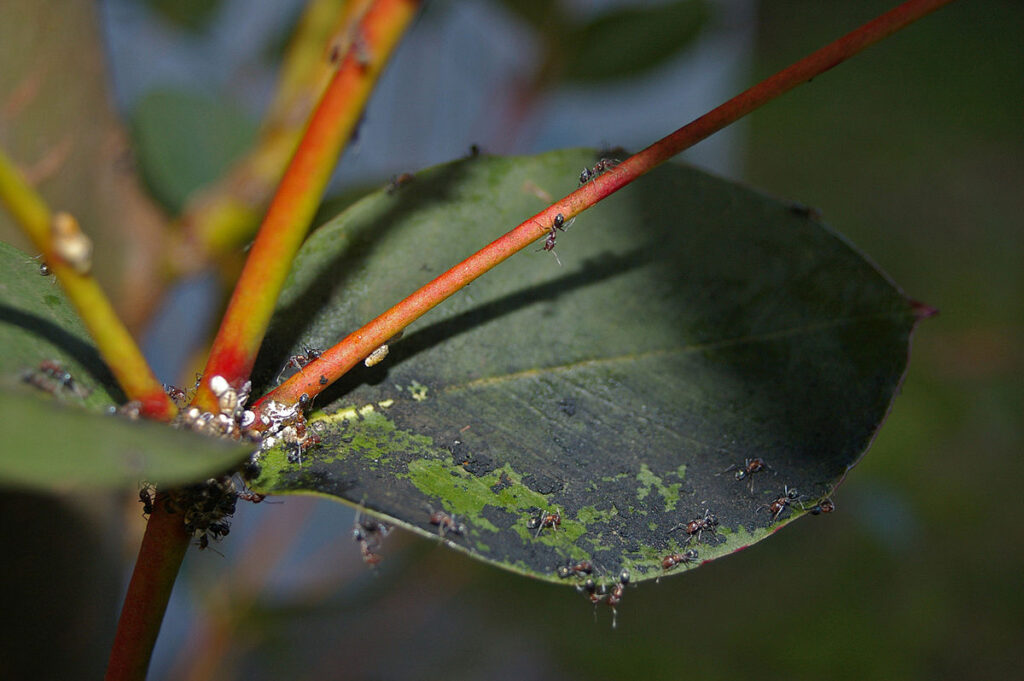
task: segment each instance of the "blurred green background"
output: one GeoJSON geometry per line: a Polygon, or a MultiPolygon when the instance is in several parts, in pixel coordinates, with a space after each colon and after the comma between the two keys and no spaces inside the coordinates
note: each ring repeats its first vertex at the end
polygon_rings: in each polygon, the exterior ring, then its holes
{"type": "MultiPolygon", "coordinates": [[[[190,552],[154,660],[153,678],[588,679],[768,678],[807,679],[1024,679],[1024,545],[1020,461],[1024,448],[1024,250],[1021,243],[1024,207],[1024,4],[1014,1],[957,2],[755,113],[737,127],[731,175],[776,195],[814,206],[912,296],[942,311],[919,327],[904,388],[873,447],[836,495],[837,513],[803,520],[748,550],[686,575],[627,591],[614,629],[606,606],[597,610],[572,590],[524,581],[411,537],[391,536],[376,574],[365,569],[349,536],[350,512],[324,501],[289,499],[280,505],[241,508],[223,554],[190,552]]],[[[894,5],[895,1],[787,0],[756,3],[745,85],[755,82],[894,5]]]]}

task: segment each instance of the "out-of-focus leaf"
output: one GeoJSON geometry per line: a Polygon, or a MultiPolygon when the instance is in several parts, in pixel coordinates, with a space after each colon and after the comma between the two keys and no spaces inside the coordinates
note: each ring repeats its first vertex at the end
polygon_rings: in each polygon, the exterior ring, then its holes
{"type": "Polygon", "coordinates": [[[192,432],[173,429],[164,424],[94,414],[19,391],[0,389],[0,409],[4,415],[0,431],[5,446],[0,450],[0,485],[58,491],[126,487],[137,484],[141,480],[151,480],[170,485],[204,479],[228,470],[247,456],[252,448],[199,435],[192,432]]]}
{"type": "Polygon", "coordinates": [[[636,75],[662,64],[691,44],[707,21],[709,10],[704,0],[684,0],[677,2],[639,7],[625,7],[613,10],[567,33],[561,41],[561,52],[565,60],[560,76],[567,81],[591,83],[619,79],[636,75]]]}
{"type": "Polygon", "coordinates": [[[245,456],[248,449],[154,423],[133,422],[104,414],[120,395],[113,379],[53,278],[39,276],[37,261],[14,248],[0,242],[0,374],[0,485],[56,490],[126,486],[147,478],[167,485],[203,478],[231,467],[245,456]],[[39,368],[44,361],[56,363],[72,377],[68,382],[39,368]]]}
{"type": "MultiPolygon", "coordinates": [[[[600,581],[613,581],[624,568],[637,580],[659,577],[664,556],[695,547],[704,561],[726,555],[764,538],[802,512],[800,502],[782,508],[776,523],[766,507],[789,487],[807,507],[829,494],[865,451],[888,410],[906,365],[916,308],[885,277],[806,208],[781,202],[686,166],[663,167],[583,214],[556,242],[561,264],[539,248],[515,256],[409,327],[380,365],[358,368],[317,400],[322,446],[303,452],[301,464],[289,464],[281,451],[269,452],[256,488],[263,492],[327,494],[420,532],[437,536],[430,510],[445,510],[467,526],[464,536],[448,533],[445,543],[510,570],[555,582],[558,567],[585,558],[600,568],[600,581]],[[683,525],[709,512],[718,516],[718,531],[688,543],[683,525]],[[758,456],[772,468],[753,476],[753,492],[728,469],[758,456]],[[557,511],[562,517],[558,529],[530,527],[539,514],[557,511]]],[[[332,344],[429,279],[575,187],[579,169],[597,160],[591,152],[570,149],[527,158],[477,158],[431,169],[397,192],[372,194],[314,233],[300,252],[280,303],[261,365],[261,383],[271,381],[289,354],[332,344]]]]}
{"type": "Polygon", "coordinates": [[[230,164],[250,147],[256,135],[256,127],[243,112],[219,98],[186,92],[161,90],[150,93],[139,102],[132,120],[142,174],[155,196],[171,211],[179,211],[191,192],[220,177],[230,164]]]}
{"type": "Polygon", "coordinates": [[[565,14],[561,7],[562,3],[556,0],[500,0],[499,4],[535,29],[542,33],[549,32],[553,26],[562,26],[565,22],[565,14]]]}
{"type": "Polygon", "coordinates": [[[190,30],[196,31],[204,27],[219,8],[222,0],[144,0],[149,6],[167,20],[177,25],[190,30]]]}

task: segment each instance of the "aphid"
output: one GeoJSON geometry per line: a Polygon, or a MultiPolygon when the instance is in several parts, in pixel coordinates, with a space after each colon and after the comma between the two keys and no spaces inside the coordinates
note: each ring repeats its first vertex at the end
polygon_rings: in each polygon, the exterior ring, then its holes
{"type": "Polygon", "coordinates": [[[830,498],[826,498],[808,510],[813,515],[825,514],[833,512],[835,509],[834,501],[830,498]]]}
{"type": "Polygon", "coordinates": [[[432,511],[429,521],[429,523],[438,527],[438,535],[443,538],[450,533],[459,536],[464,536],[467,530],[465,525],[456,521],[455,516],[450,516],[443,511],[432,511]]]}
{"type": "Polygon", "coordinates": [[[367,367],[371,367],[379,363],[385,359],[389,352],[389,347],[387,344],[383,344],[375,350],[368,356],[364,360],[364,365],[367,367]]]}
{"type": "Polygon", "coordinates": [[[93,245],[90,239],[83,233],[74,217],[67,212],[58,212],[53,216],[50,226],[51,235],[54,253],[72,267],[77,274],[86,275],[90,272],[92,265],[92,259],[93,245]]]}
{"type": "Polygon", "coordinates": [[[404,171],[403,173],[393,176],[388,183],[386,189],[387,194],[393,194],[402,187],[407,185],[415,180],[415,176],[412,174],[404,171]]]}
{"type": "Polygon", "coordinates": [[[629,583],[631,578],[630,572],[626,569],[621,569],[619,576],[619,583],[624,585],[629,583]]]}
{"type": "Polygon", "coordinates": [[[45,277],[51,275],[52,272],[48,265],[44,262],[40,264],[38,270],[40,275],[45,277]]]}
{"type": "Polygon", "coordinates": [[[670,529],[669,532],[682,528],[688,534],[687,543],[696,536],[698,542],[701,541],[702,533],[706,531],[717,537],[716,528],[718,524],[718,520],[716,516],[710,513],[708,508],[702,518],[698,518],[690,521],[684,524],[681,523],[670,529]]]}
{"type": "Polygon", "coordinates": [[[579,182],[581,186],[594,179],[600,175],[612,169],[621,162],[616,159],[606,158],[602,158],[591,168],[584,168],[580,175],[579,182]]]}
{"type": "Polygon", "coordinates": [[[761,457],[745,458],[743,465],[734,464],[721,472],[723,474],[734,470],[734,480],[738,480],[748,479],[748,487],[751,494],[753,494],[754,486],[754,474],[761,472],[767,469],[771,470],[771,467],[761,457]]]}
{"type": "Polygon", "coordinates": [[[694,549],[690,549],[681,554],[677,553],[666,556],[662,559],[662,565],[664,570],[669,570],[679,565],[685,565],[693,562],[698,559],[698,552],[694,549]]]}
{"type": "Polygon", "coordinates": [[[327,385],[329,381],[326,375],[321,375],[319,381],[320,385],[327,385]]]}
{"type": "Polygon", "coordinates": [[[285,365],[279,373],[276,380],[279,381],[284,373],[290,368],[294,368],[301,373],[303,368],[320,357],[322,353],[319,349],[307,346],[304,353],[290,356],[285,365]]]}
{"type": "Polygon", "coordinates": [[[541,510],[539,514],[528,521],[527,525],[528,529],[536,529],[535,539],[540,533],[545,527],[550,527],[556,532],[561,522],[560,510],[556,509],[553,513],[541,510]]]}
{"type": "Polygon", "coordinates": [[[758,510],[767,509],[772,515],[771,522],[775,522],[784,510],[788,506],[793,502],[798,500],[799,494],[795,488],[790,490],[787,485],[784,489],[784,494],[769,504],[762,505],[758,510]]]}
{"type": "Polygon", "coordinates": [[[590,561],[586,560],[582,560],[574,564],[570,560],[567,565],[561,566],[557,569],[558,576],[563,579],[574,576],[592,575],[593,567],[590,561]]]}

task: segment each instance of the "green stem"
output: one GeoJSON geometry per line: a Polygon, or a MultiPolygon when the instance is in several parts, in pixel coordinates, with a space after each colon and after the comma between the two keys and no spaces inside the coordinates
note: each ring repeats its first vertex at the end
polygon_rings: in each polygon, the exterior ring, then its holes
{"type": "Polygon", "coordinates": [[[795,87],[819,75],[952,0],[910,0],[793,64],[648,147],[522,223],[517,227],[444,273],[326,351],[316,360],[258,401],[256,407],[271,401],[294,404],[304,395],[313,398],[379,347],[425,313],[492,268],[550,232],[556,215],[560,214],[568,220],[629,184],[679,153],[795,87]]]}

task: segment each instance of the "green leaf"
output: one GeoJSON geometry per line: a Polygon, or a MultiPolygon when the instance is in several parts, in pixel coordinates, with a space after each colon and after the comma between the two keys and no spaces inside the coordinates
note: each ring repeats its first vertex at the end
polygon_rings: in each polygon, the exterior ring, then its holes
{"type": "Polygon", "coordinates": [[[227,471],[251,453],[252,448],[170,428],[164,424],[94,414],[20,392],[0,390],[0,409],[5,416],[0,431],[5,446],[0,451],[0,485],[59,491],[74,489],[122,488],[138,484],[142,480],[158,481],[162,485],[171,485],[199,480],[227,471]]]}
{"type": "Polygon", "coordinates": [[[220,177],[237,157],[249,149],[255,137],[257,128],[244,113],[221,98],[180,91],[155,91],[146,95],[137,105],[132,122],[142,174],[154,195],[172,212],[180,211],[190,193],[220,177]]]}
{"type": "Polygon", "coordinates": [[[226,470],[246,456],[250,449],[172,429],[162,424],[133,422],[104,413],[122,399],[111,375],[53,278],[40,276],[36,260],[6,244],[0,244],[0,374],[0,485],[56,490],[134,485],[142,478],[169,484],[201,479],[226,470]],[[67,386],[38,369],[43,361],[58,362],[71,376],[74,383],[67,386]]]}
{"type": "Polygon", "coordinates": [[[205,27],[213,16],[219,9],[221,4],[221,0],[146,0],[146,4],[167,20],[183,28],[193,31],[197,31],[205,27]]]}
{"type": "Polygon", "coordinates": [[[709,19],[709,9],[703,0],[683,0],[649,7],[624,7],[608,12],[564,35],[561,41],[561,52],[565,60],[561,77],[570,82],[591,83],[631,77],[661,65],[692,43],[709,19]]]}
{"type": "MultiPolygon", "coordinates": [[[[381,365],[357,368],[317,400],[322,446],[304,452],[301,464],[289,464],[281,451],[268,452],[256,490],[271,493],[320,493],[355,504],[418,532],[437,536],[429,511],[443,509],[468,527],[465,536],[447,535],[446,543],[504,568],[552,581],[565,561],[590,559],[609,582],[627,568],[636,580],[661,576],[661,558],[685,549],[686,533],[674,527],[712,512],[719,520],[718,534],[690,544],[707,561],[761,540],[802,512],[798,503],[786,508],[774,524],[764,506],[794,487],[808,506],[829,494],[868,446],[888,409],[905,368],[915,308],[882,274],[807,210],[684,166],[664,166],[583,214],[556,242],[560,263],[539,248],[520,253],[410,326],[381,365]],[[772,469],[753,476],[754,492],[725,469],[761,456],[772,469]],[[558,530],[529,528],[540,509],[562,514],[558,530]]],[[[569,149],[529,158],[474,158],[425,171],[395,194],[372,194],[314,233],[302,249],[286,287],[261,362],[262,382],[272,381],[287,357],[306,345],[327,347],[420,285],[575,187],[580,168],[595,163],[594,153],[569,149]]]]}
{"type": "MultiPolygon", "coordinates": [[[[0,349],[0,387],[10,387],[21,384],[30,387],[24,379],[34,373],[44,361],[57,361],[70,373],[79,389],[77,393],[63,388],[56,391],[56,399],[95,411],[105,411],[125,400],[113,376],[99,355],[81,321],[67,300],[54,276],[40,276],[40,261],[0,241],[0,349]]],[[[13,425],[13,420],[5,416],[4,421],[13,425]]],[[[52,385],[53,381],[42,381],[42,385],[52,385]]]]}

